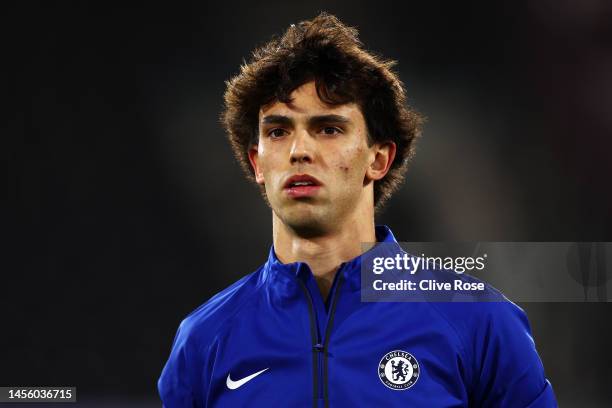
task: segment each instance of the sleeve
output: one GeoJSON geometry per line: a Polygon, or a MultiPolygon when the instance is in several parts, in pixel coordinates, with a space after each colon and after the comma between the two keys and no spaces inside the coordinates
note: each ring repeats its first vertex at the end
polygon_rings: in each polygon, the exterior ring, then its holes
{"type": "Polygon", "coordinates": [[[476,382],[473,395],[474,406],[507,408],[505,407],[546,408],[558,406],[550,382],[546,379],[542,362],[536,350],[527,316],[521,308],[509,301],[503,302],[489,302],[480,304],[486,306],[488,312],[477,332],[474,352],[476,356],[475,363],[476,382]]]}
{"type": "Polygon", "coordinates": [[[200,385],[202,382],[198,377],[198,372],[202,372],[200,363],[201,359],[199,355],[198,349],[194,344],[194,339],[189,335],[190,331],[185,320],[180,326],[175,337],[170,355],[163,369],[157,385],[160,397],[164,408],[189,408],[202,407],[203,404],[200,397],[203,395],[200,385]]]}

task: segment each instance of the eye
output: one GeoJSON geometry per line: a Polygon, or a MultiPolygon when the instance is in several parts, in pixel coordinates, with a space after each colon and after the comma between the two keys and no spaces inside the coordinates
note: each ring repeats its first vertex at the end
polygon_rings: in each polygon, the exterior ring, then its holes
{"type": "Polygon", "coordinates": [[[332,135],[340,133],[342,133],[342,130],[336,127],[330,126],[326,126],[321,129],[321,132],[327,135],[332,135]]]}
{"type": "Polygon", "coordinates": [[[280,128],[276,128],[274,129],[273,129],[268,132],[268,136],[272,137],[273,138],[278,138],[284,136],[286,132],[284,129],[280,128]]]}

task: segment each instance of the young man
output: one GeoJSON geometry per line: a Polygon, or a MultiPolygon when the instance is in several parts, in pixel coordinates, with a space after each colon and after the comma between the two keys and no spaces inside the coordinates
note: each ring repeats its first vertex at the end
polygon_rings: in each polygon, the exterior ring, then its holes
{"type": "Polygon", "coordinates": [[[524,311],[500,296],[499,302],[463,302],[367,303],[360,300],[360,265],[365,256],[400,248],[388,227],[374,225],[375,212],[401,182],[421,124],[418,115],[407,107],[403,87],[391,68],[392,64],[364,51],[355,31],[325,12],[314,19],[290,27],[283,36],[254,51],[252,60],[228,83],[222,119],[237,157],[249,176],[257,182],[272,210],[273,244],[266,263],[196,309],[181,323],[169,359],[157,384],[165,407],[260,406],[368,407],[389,406],[438,407],[463,406],[520,407],[556,407],[551,385],[545,378],[524,311]],[[373,243],[365,253],[361,243],[373,243]]]}

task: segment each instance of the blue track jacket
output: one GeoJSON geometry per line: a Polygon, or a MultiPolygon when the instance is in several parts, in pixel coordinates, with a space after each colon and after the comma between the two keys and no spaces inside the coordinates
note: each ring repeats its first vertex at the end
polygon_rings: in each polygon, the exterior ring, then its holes
{"type": "MultiPolygon", "coordinates": [[[[300,262],[284,264],[277,259],[272,246],[266,263],[210,299],[183,320],[176,335],[170,356],[157,383],[164,407],[501,407],[557,407],[551,385],[545,376],[524,311],[491,287],[486,289],[499,299],[494,302],[360,302],[361,257],[388,250],[389,244],[376,246],[360,256],[341,264],[326,303],[307,264],[300,262]]],[[[389,228],[380,225],[376,229],[377,241],[388,243],[399,252],[403,252],[389,228]]]]}

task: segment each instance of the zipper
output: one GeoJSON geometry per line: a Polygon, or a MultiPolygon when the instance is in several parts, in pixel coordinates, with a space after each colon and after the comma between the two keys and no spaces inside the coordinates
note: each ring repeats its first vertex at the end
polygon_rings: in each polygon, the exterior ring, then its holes
{"type": "Polygon", "coordinates": [[[317,403],[318,395],[318,379],[317,372],[319,369],[318,356],[318,352],[315,347],[318,343],[318,336],[319,338],[317,323],[315,320],[314,310],[314,306],[310,295],[307,288],[300,278],[297,278],[300,287],[303,291],[308,301],[308,307],[310,321],[311,335],[311,339],[313,346],[312,352],[313,362],[313,407],[317,408],[318,402],[317,403]]]}
{"type": "Polygon", "coordinates": [[[340,291],[343,281],[343,275],[341,274],[341,270],[339,270],[340,276],[338,276],[338,280],[336,288],[332,295],[331,304],[329,312],[329,316],[326,328],[325,339],[323,353],[323,374],[324,394],[324,398],[325,408],[329,407],[328,380],[328,346],[329,342],[334,319],[336,306],[338,301],[340,291]]]}
{"type": "Polygon", "coordinates": [[[297,279],[308,301],[311,332],[313,359],[313,407],[318,408],[318,400],[323,399],[325,408],[329,407],[328,380],[328,346],[334,318],[335,311],[339,296],[339,292],[343,282],[342,275],[343,264],[337,272],[337,279],[336,286],[332,294],[330,309],[329,310],[327,323],[325,329],[324,337],[322,338],[320,332],[314,305],[312,297],[307,288],[304,282],[300,279],[297,279]]]}

